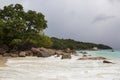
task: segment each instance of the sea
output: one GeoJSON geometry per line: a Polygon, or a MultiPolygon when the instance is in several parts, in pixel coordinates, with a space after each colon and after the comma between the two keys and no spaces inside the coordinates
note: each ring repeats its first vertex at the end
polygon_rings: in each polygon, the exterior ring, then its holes
{"type": "Polygon", "coordinates": [[[72,59],[65,59],[61,60],[61,55],[60,57],[52,56],[47,58],[35,57],[16,58],[9,58],[6,63],[6,66],[2,67],[0,67],[0,80],[120,80],[120,51],[116,50],[114,52],[110,50],[106,50],[92,51],[87,50],[86,52],[93,56],[97,56],[106,57],[108,61],[110,61],[114,63],[115,64],[109,64],[103,63],[103,60],[77,60],[81,57],[82,57],[81,51],[76,51],[78,55],[79,56],[76,56],[72,55],[72,59]]]}

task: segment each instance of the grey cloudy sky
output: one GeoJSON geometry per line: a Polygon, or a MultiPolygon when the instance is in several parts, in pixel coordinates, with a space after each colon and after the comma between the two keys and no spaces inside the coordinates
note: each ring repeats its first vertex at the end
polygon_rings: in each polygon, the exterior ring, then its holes
{"type": "Polygon", "coordinates": [[[120,0],[0,0],[0,6],[1,8],[6,5],[10,4],[19,3],[23,5],[25,9],[26,10],[30,10],[28,9],[39,11],[37,12],[41,12],[45,15],[48,22],[48,27],[45,31],[45,32],[47,35],[56,37],[61,38],[71,38],[77,40],[86,42],[90,42],[101,43],[109,45],[116,49],[120,49],[120,35],[119,37],[120,31],[120,0]]]}

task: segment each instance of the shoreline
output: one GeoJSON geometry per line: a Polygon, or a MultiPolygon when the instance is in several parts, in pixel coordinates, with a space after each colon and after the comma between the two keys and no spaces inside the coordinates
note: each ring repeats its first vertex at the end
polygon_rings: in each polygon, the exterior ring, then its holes
{"type": "Polygon", "coordinates": [[[62,55],[58,56],[57,55],[53,55],[49,57],[39,57],[35,56],[17,57],[4,57],[0,56],[0,80],[10,80],[8,79],[15,80],[37,80],[35,79],[40,80],[109,80],[119,80],[120,78],[118,75],[120,74],[119,72],[120,68],[120,64],[119,63],[115,64],[110,62],[108,62],[108,59],[104,60],[103,57],[91,55],[93,54],[88,52],[83,52],[76,56],[76,55],[71,54],[71,59],[61,59],[62,55]],[[79,57],[82,60],[78,60],[79,57]],[[106,63],[108,64],[103,64],[106,63]]]}
{"type": "MultiPolygon", "coordinates": [[[[104,57],[93,55],[91,54],[95,54],[87,51],[88,52],[84,51],[86,52],[79,52],[80,54],[77,53],[77,52],[72,54],[70,51],[71,50],[66,50],[65,52],[63,51],[58,50],[54,51],[55,50],[42,48],[39,49],[38,47],[37,49],[39,50],[36,50],[36,47],[33,51],[34,54],[35,51],[35,53],[40,53],[40,55],[40,56],[36,56],[37,57],[41,57],[46,58],[49,57],[53,56],[56,57],[60,57],[61,55],[61,60],[64,59],[71,59],[72,57],[72,55],[77,56],[79,57],[75,60],[103,60],[103,63],[108,63],[107,62],[113,63],[111,62],[105,57],[104,57]],[[43,49],[42,51],[44,51],[42,52],[40,52],[41,50],[40,49],[43,49]],[[44,53],[47,52],[47,54],[44,53]],[[42,53],[42,57],[41,55],[41,53],[42,53]],[[105,62],[104,61],[105,59],[105,62]]],[[[16,54],[13,55],[13,57],[9,55],[10,56],[6,55],[8,56],[4,56],[0,55],[0,67],[4,67],[8,65],[5,64],[9,58],[25,57],[36,57],[34,56],[33,55],[32,53],[32,56],[31,55],[27,56],[26,55],[26,53],[29,53],[27,51],[23,51],[21,55],[23,56],[16,56],[16,54]]],[[[38,55],[39,55],[39,54],[36,54],[38,55]]]]}

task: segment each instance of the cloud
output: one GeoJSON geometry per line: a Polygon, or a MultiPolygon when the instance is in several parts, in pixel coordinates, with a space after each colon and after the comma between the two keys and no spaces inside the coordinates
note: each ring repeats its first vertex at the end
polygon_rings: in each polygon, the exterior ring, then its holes
{"type": "Polygon", "coordinates": [[[119,48],[120,50],[120,45],[117,43],[120,43],[120,38],[118,34],[120,34],[120,13],[120,0],[10,0],[0,0],[0,8],[1,8],[6,5],[12,4],[19,3],[23,5],[25,10],[34,10],[38,12],[42,12],[45,16],[45,17],[48,22],[48,28],[44,31],[47,35],[52,37],[52,36],[60,38],[71,38],[76,40],[89,42],[102,43],[107,44],[115,48],[119,48]]]}
{"type": "Polygon", "coordinates": [[[97,16],[96,16],[92,22],[93,23],[102,22],[100,21],[105,21],[115,18],[115,16],[111,16],[103,15],[99,15],[97,16]]]}
{"type": "Polygon", "coordinates": [[[120,0],[109,0],[107,1],[114,2],[120,2],[120,0]]]}

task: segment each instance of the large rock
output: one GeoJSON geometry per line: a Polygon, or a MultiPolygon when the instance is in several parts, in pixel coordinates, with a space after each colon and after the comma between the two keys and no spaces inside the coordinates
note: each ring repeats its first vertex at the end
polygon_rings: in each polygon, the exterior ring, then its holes
{"type": "Polygon", "coordinates": [[[34,53],[36,53],[40,51],[40,49],[38,48],[31,48],[31,51],[34,53]]]}
{"type": "Polygon", "coordinates": [[[33,56],[37,56],[40,50],[39,48],[32,48],[31,51],[33,54],[33,56]]]}
{"type": "MultiPolygon", "coordinates": [[[[47,49],[42,47],[43,48],[32,48],[31,51],[32,51],[34,56],[41,57],[48,57],[52,55],[51,53],[50,55],[50,50],[47,49]]],[[[51,52],[52,52],[52,51],[51,50],[51,52]]]]}
{"type": "Polygon", "coordinates": [[[44,51],[40,51],[37,53],[37,57],[50,57],[52,55],[44,51]]]}
{"type": "Polygon", "coordinates": [[[26,57],[26,53],[27,52],[23,51],[19,53],[19,57],[26,57]]]}
{"type": "Polygon", "coordinates": [[[51,49],[47,49],[42,47],[38,50],[43,51],[46,53],[49,53],[51,55],[55,55],[55,50],[51,49]]]}
{"type": "Polygon", "coordinates": [[[62,59],[71,59],[71,55],[69,54],[63,54],[61,58],[62,59]]]}

